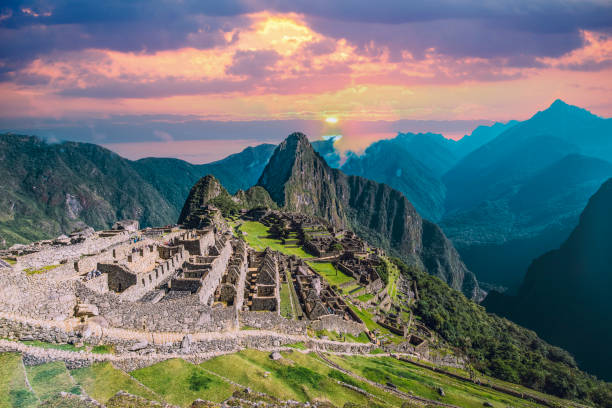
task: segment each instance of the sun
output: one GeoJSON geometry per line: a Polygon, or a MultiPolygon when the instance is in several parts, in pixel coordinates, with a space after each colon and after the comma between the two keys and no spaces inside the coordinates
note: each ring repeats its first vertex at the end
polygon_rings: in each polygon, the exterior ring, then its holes
{"type": "Polygon", "coordinates": [[[338,122],[338,118],[336,117],[326,117],[325,122],[329,123],[330,124],[336,124],[338,122]]]}

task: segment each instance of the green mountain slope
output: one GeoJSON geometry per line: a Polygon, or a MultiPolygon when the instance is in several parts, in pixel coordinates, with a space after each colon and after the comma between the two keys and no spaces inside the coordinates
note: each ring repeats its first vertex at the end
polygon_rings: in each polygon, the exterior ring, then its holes
{"type": "Polygon", "coordinates": [[[0,136],[0,238],[0,247],[36,240],[52,238],[87,224],[97,229],[109,228],[116,219],[131,218],[138,219],[142,226],[156,226],[174,223],[193,184],[206,174],[214,174],[233,193],[241,189],[245,190],[255,184],[275,146],[265,144],[248,148],[217,162],[201,165],[194,165],[178,159],[150,158],[133,161],[127,160],[104,148],[92,144],[68,142],[59,144],[49,144],[35,137],[5,134],[0,136]]]}
{"type": "Polygon", "coordinates": [[[48,144],[34,137],[6,135],[0,135],[0,215],[0,233],[7,244],[53,237],[86,224],[98,229],[108,228],[116,219],[131,218],[140,220],[143,225],[163,225],[172,221],[175,211],[159,192],[142,178],[132,167],[129,161],[106,149],[92,144],[76,143],[48,144]]]}
{"type": "Polygon", "coordinates": [[[608,380],[612,378],[612,356],[609,348],[612,343],[612,301],[609,294],[612,283],[610,268],[612,264],[612,242],[609,237],[612,226],[612,179],[609,179],[592,197],[581,215],[579,224],[559,249],[549,252],[535,260],[530,266],[524,281],[516,297],[505,296],[493,292],[484,302],[489,310],[504,315],[539,332],[542,337],[571,351],[583,368],[608,380]]]}

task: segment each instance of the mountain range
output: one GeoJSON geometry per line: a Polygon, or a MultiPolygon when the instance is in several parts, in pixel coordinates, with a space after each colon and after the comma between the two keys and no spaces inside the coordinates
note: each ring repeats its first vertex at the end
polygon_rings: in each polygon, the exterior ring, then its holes
{"type": "Polygon", "coordinates": [[[248,148],[217,162],[201,165],[195,165],[178,159],[152,158],[130,161],[98,145],[84,143],[68,142],[51,144],[32,136],[4,134],[0,138],[0,247],[20,243],[55,237],[86,225],[99,229],[109,228],[116,219],[131,218],[139,220],[142,226],[167,225],[175,222],[192,185],[205,174],[214,174],[232,193],[255,184],[275,146],[266,144],[248,148]]]}
{"type": "Polygon", "coordinates": [[[548,252],[533,261],[516,296],[508,296],[492,291],[483,302],[488,310],[537,331],[541,337],[572,352],[580,365],[590,372],[608,380],[612,379],[612,355],[609,348],[612,343],[612,299],[609,292],[612,287],[612,241],[609,236],[612,229],[612,179],[608,179],[593,196],[580,216],[580,221],[569,237],[558,249],[548,252]]]}

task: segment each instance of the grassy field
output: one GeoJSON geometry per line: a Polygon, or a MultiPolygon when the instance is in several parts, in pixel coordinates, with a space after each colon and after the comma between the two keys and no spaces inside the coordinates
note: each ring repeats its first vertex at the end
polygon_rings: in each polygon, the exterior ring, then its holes
{"type": "Polygon", "coordinates": [[[357,296],[357,299],[363,302],[366,302],[373,298],[374,298],[375,295],[370,293],[365,293],[365,294],[357,296]]]}
{"type": "MultiPolygon", "coordinates": [[[[197,365],[178,359],[169,360],[128,373],[115,368],[111,363],[100,363],[84,368],[67,370],[63,362],[52,362],[37,366],[24,367],[21,356],[15,353],[0,353],[0,407],[34,408],[41,402],[53,397],[62,391],[78,394],[84,392],[100,402],[105,403],[120,390],[145,398],[187,407],[197,398],[218,402],[225,400],[236,390],[246,387],[285,400],[328,402],[341,408],[347,402],[366,407],[401,407],[403,401],[389,393],[331,367],[314,353],[282,352],[283,359],[273,361],[267,352],[244,350],[237,353],[217,357],[197,365]],[[365,392],[357,392],[342,383],[359,388],[365,392]],[[240,387],[231,384],[228,380],[238,383],[240,387]]],[[[392,383],[402,391],[433,400],[468,408],[482,407],[486,401],[497,408],[507,407],[524,408],[539,406],[534,403],[509,396],[486,387],[458,380],[413,364],[388,357],[339,356],[327,355],[329,359],[344,369],[380,384],[392,383]],[[441,396],[438,389],[443,389],[445,395],[441,396]]],[[[568,406],[566,401],[539,394],[560,406],[568,406]]],[[[339,336],[329,332],[319,332],[331,338],[339,336]]],[[[521,387],[520,391],[538,394],[521,387]]],[[[296,349],[303,348],[303,344],[295,344],[296,349]]],[[[461,370],[449,370],[464,374],[461,370]]],[[[378,349],[370,354],[383,351],[378,349]]]]}
{"type": "Polygon", "coordinates": [[[81,394],[81,389],[74,381],[66,367],[64,362],[57,361],[37,366],[26,367],[26,372],[31,386],[38,397],[43,401],[48,398],[61,391],[68,392],[75,394],[81,394]]]}
{"type": "MultiPolygon", "coordinates": [[[[215,402],[220,402],[228,398],[233,392],[237,390],[234,386],[190,363],[180,359],[170,359],[154,365],[133,371],[130,374],[146,386],[161,396],[169,403],[186,407],[198,398],[215,402]]],[[[220,373],[224,376],[228,373],[220,373]]]]}
{"type": "Polygon", "coordinates": [[[120,390],[126,391],[132,394],[159,401],[163,399],[154,392],[140,384],[128,374],[114,367],[111,363],[106,362],[92,365],[88,367],[72,370],[71,374],[74,379],[85,391],[89,395],[93,398],[101,402],[105,402],[120,390]]]}
{"type": "Polygon", "coordinates": [[[283,245],[280,240],[271,238],[269,238],[269,228],[259,222],[251,221],[245,221],[239,228],[239,230],[246,234],[245,238],[248,244],[254,248],[261,251],[268,247],[281,252],[287,255],[296,255],[303,258],[311,258],[312,255],[303,250],[301,247],[296,247],[293,245],[283,245]]]}
{"type": "Polygon", "coordinates": [[[401,390],[407,392],[412,392],[416,395],[430,399],[467,408],[482,407],[485,402],[489,402],[494,407],[504,408],[509,406],[518,407],[537,407],[537,404],[509,396],[481,386],[460,381],[428,370],[417,366],[388,357],[369,358],[357,356],[329,356],[330,359],[340,366],[373,381],[383,384],[391,382],[401,390]],[[445,396],[441,396],[437,390],[443,388],[445,396]]]}
{"type": "Polygon", "coordinates": [[[288,283],[282,283],[280,290],[280,312],[282,316],[288,319],[293,319],[294,317],[292,307],[291,291],[288,283]]]}
{"type": "Polygon", "coordinates": [[[338,286],[344,283],[354,281],[352,277],[345,274],[334,267],[332,263],[326,262],[322,263],[316,262],[307,262],[309,266],[317,272],[327,280],[330,285],[334,285],[338,286]]]}
{"type": "MultiPolygon", "coordinates": [[[[247,350],[234,354],[217,357],[201,364],[206,369],[221,374],[242,385],[247,385],[255,391],[270,394],[282,399],[291,399],[299,401],[326,401],[338,406],[343,406],[347,401],[362,406],[367,406],[369,398],[362,394],[349,389],[338,383],[338,372],[332,375],[333,370],[312,354],[303,354],[298,352],[290,353],[282,352],[283,358],[277,361],[270,360],[268,353],[251,350],[247,350]]],[[[399,400],[366,384],[361,384],[357,382],[356,385],[380,397],[378,404],[384,401],[391,406],[401,406],[399,400]]]]}
{"type": "Polygon", "coordinates": [[[16,407],[23,408],[33,407],[37,404],[38,400],[35,394],[27,388],[26,380],[26,376],[22,360],[20,355],[15,353],[2,353],[0,356],[0,408],[16,407]]]}

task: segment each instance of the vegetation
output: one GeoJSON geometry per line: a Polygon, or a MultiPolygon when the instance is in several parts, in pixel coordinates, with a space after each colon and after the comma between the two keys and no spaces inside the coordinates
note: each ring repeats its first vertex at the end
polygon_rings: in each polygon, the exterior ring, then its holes
{"type": "Polygon", "coordinates": [[[44,400],[61,391],[68,392],[75,394],[81,394],[81,389],[74,382],[65,366],[64,362],[58,361],[40,365],[26,367],[26,371],[30,385],[40,400],[44,400]]]}
{"type": "Polygon", "coordinates": [[[184,406],[190,405],[197,398],[216,402],[220,402],[226,399],[236,390],[234,386],[213,375],[206,372],[199,367],[180,359],[170,359],[151,366],[132,371],[131,375],[156,393],[160,395],[169,403],[184,406]]]}
{"type": "Polygon", "coordinates": [[[442,281],[425,273],[414,267],[409,267],[396,257],[392,261],[398,266],[402,274],[416,281],[420,297],[415,306],[415,314],[428,326],[435,330],[451,345],[460,349],[467,355],[476,370],[488,375],[560,397],[593,403],[599,406],[607,406],[612,399],[612,384],[600,382],[593,377],[577,369],[575,361],[570,354],[541,340],[534,332],[492,314],[488,314],[484,308],[469,300],[461,293],[450,288],[442,281]]]}
{"type": "Polygon", "coordinates": [[[510,396],[479,385],[462,381],[389,357],[333,356],[328,356],[328,358],[343,368],[380,384],[392,384],[402,391],[432,400],[467,408],[481,408],[486,401],[494,407],[538,407],[535,403],[510,396]],[[444,390],[444,397],[440,394],[439,389],[444,390]]]}
{"type": "Polygon", "coordinates": [[[319,262],[308,262],[308,265],[326,279],[330,285],[334,286],[339,286],[345,283],[350,282],[355,280],[350,276],[345,274],[333,266],[333,264],[328,262],[323,263],[319,262]]]}
{"type": "Polygon", "coordinates": [[[41,274],[54,269],[60,266],[61,265],[47,265],[37,269],[28,268],[23,271],[28,275],[30,275],[41,274]]]}
{"type": "Polygon", "coordinates": [[[126,373],[114,367],[111,363],[106,362],[104,363],[98,363],[88,367],[71,370],[71,375],[74,379],[84,390],[88,395],[100,402],[104,403],[121,390],[146,398],[156,400],[163,400],[160,396],[148,388],[147,388],[126,373]]]}
{"type": "Polygon", "coordinates": [[[259,222],[250,221],[246,221],[239,226],[239,230],[245,234],[244,237],[249,245],[256,249],[261,251],[268,247],[272,249],[283,253],[287,255],[295,255],[304,258],[309,258],[312,256],[299,247],[292,245],[284,245],[279,239],[271,238],[270,235],[269,228],[259,222]]]}
{"type": "Polygon", "coordinates": [[[37,399],[36,395],[28,389],[26,382],[26,377],[20,354],[14,353],[2,353],[0,356],[0,407],[18,407],[22,408],[35,406],[37,399]]]}

